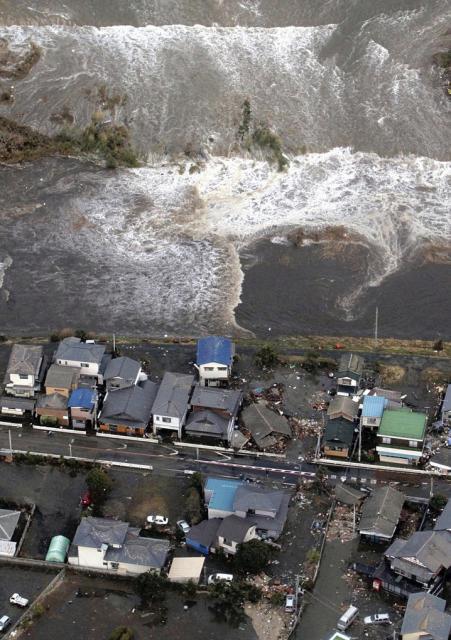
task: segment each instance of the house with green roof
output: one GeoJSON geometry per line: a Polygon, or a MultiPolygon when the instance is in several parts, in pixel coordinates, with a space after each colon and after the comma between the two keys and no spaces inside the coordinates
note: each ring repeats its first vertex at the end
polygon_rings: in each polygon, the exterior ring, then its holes
{"type": "Polygon", "coordinates": [[[425,414],[412,411],[406,408],[399,410],[385,410],[383,414],[377,435],[378,443],[376,447],[380,462],[386,462],[405,465],[413,464],[417,464],[421,458],[423,454],[427,417],[425,414]]]}

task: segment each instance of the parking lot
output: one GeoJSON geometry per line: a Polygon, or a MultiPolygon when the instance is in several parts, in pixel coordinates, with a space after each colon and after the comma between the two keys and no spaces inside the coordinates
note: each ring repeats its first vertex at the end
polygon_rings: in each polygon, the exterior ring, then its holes
{"type": "Polygon", "coordinates": [[[10,604],[9,599],[13,593],[18,593],[29,600],[30,604],[52,580],[57,572],[49,570],[22,567],[9,565],[5,563],[0,563],[0,616],[5,615],[10,616],[13,625],[17,621],[25,610],[15,605],[10,604]]]}

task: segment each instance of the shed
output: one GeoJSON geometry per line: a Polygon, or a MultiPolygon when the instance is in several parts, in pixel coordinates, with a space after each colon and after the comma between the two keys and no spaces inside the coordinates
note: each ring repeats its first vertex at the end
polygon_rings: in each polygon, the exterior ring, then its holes
{"type": "Polygon", "coordinates": [[[202,574],[205,558],[201,556],[196,557],[175,557],[173,560],[169,571],[168,578],[171,582],[186,582],[191,581],[197,584],[199,581],[202,574]]]}
{"type": "Polygon", "coordinates": [[[52,538],[48,550],[45,560],[48,562],[64,563],[69,549],[70,544],[70,540],[64,536],[59,535],[52,538]]]}

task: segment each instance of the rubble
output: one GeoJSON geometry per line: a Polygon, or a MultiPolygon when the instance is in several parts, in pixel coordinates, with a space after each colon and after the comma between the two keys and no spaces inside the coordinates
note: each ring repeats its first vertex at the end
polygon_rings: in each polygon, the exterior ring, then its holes
{"type": "Polygon", "coordinates": [[[354,512],[354,507],[340,504],[335,506],[332,517],[330,521],[326,537],[327,542],[328,541],[339,539],[343,543],[352,540],[357,534],[355,529],[354,512]]]}

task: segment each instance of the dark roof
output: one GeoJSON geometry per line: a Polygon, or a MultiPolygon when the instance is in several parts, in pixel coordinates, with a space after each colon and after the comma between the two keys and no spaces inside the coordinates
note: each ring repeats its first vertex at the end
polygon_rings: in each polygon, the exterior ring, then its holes
{"type": "Polygon", "coordinates": [[[397,549],[390,553],[396,558],[408,560],[410,558],[415,558],[415,564],[420,564],[432,574],[436,573],[441,567],[449,568],[451,565],[451,534],[446,531],[417,531],[397,549]]]}
{"type": "Polygon", "coordinates": [[[72,386],[75,377],[80,373],[81,369],[76,367],[70,367],[56,364],[52,364],[49,368],[45,380],[45,386],[68,389],[72,386]]]}
{"type": "Polygon", "coordinates": [[[73,541],[73,545],[99,549],[103,544],[112,545],[123,545],[129,528],[129,524],[122,521],[88,516],[82,519],[76,531],[73,541]]]}
{"type": "Polygon", "coordinates": [[[115,378],[119,378],[134,383],[141,369],[140,363],[126,356],[124,357],[118,357],[109,361],[104,374],[104,379],[107,381],[115,378]]]}
{"type": "Polygon", "coordinates": [[[338,375],[343,372],[351,372],[360,375],[362,374],[364,365],[364,359],[360,356],[356,354],[343,354],[340,359],[338,369],[338,375]]]}
{"type": "Polygon", "coordinates": [[[287,518],[289,503],[291,497],[289,493],[285,493],[282,498],[279,510],[277,512],[274,516],[252,515],[251,518],[252,522],[256,525],[257,530],[267,531],[276,540],[282,533],[287,518]]]}
{"type": "Polygon", "coordinates": [[[198,365],[203,365],[211,363],[217,363],[226,366],[231,366],[233,361],[234,349],[231,339],[217,336],[208,336],[198,340],[197,347],[197,356],[196,361],[198,365]]]}
{"type": "Polygon", "coordinates": [[[408,601],[401,629],[401,635],[418,634],[426,640],[448,640],[451,629],[451,616],[445,612],[446,602],[445,600],[424,592],[410,594],[408,601]]]}
{"type": "Polygon", "coordinates": [[[0,407],[4,408],[24,410],[27,411],[31,411],[34,409],[36,400],[34,398],[16,397],[8,395],[0,397],[0,407]]]}
{"type": "Polygon", "coordinates": [[[0,540],[5,540],[10,541],[13,536],[19,520],[21,514],[20,511],[15,511],[4,509],[0,509],[0,540]]]}
{"type": "Polygon", "coordinates": [[[400,403],[402,402],[403,394],[399,391],[392,390],[376,387],[375,387],[368,392],[368,396],[382,396],[391,402],[400,403]]]}
{"type": "Polygon", "coordinates": [[[79,338],[73,337],[64,338],[60,343],[55,354],[55,361],[59,359],[62,360],[82,362],[92,363],[100,365],[106,349],[105,345],[82,342],[79,338]]]}
{"type": "Polygon", "coordinates": [[[389,539],[391,539],[394,533],[400,517],[405,498],[403,494],[388,486],[375,489],[371,495],[366,500],[363,506],[361,518],[358,529],[362,533],[371,534],[389,539]]]}
{"type": "Polygon", "coordinates": [[[181,419],[187,410],[191,391],[194,381],[194,376],[186,374],[166,372],[161,383],[152,408],[153,415],[173,417],[181,419]]]}
{"type": "Polygon", "coordinates": [[[340,442],[345,444],[349,447],[352,443],[354,436],[354,424],[343,418],[338,418],[336,419],[328,419],[324,433],[324,442],[340,442]]]}
{"type": "Polygon", "coordinates": [[[364,494],[360,491],[349,486],[343,483],[337,483],[335,486],[335,495],[338,500],[343,503],[349,505],[356,505],[365,498],[364,494]]]}
{"type": "Polygon", "coordinates": [[[451,410],[451,384],[448,384],[447,390],[444,397],[442,407],[442,411],[447,411],[451,410]]]}
{"type": "Polygon", "coordinates": [[[38,376],[43,357],[43,346],[33,346],[17,344],[14,344],[12,348],[6,372],[7,377],[11,374],[33,375],[38,376]]]}
{"type": "Polygon", "coordinates": [[[192,541],[208,548],[210,548],[217,539],[217,532],[222,520],[219,518],[211,518],[213,519],[205,520],[196,525],[192,526],[186,537],[186,541],[188,545],[192,541]]]}
{"type": "Polygon", "coordinates": [[[97,397],[97,393],[94,389],[80,388],[76,388],[71,394],[67,406],[73,408],[78,408],[78,407],[92,411],[95,405],[97,397]]]}
{"type": "Polygon", "coordinates": [[[327,410],[327,416],[337,413],[349,415],[355,417],[357,416],[359,406],[357,402],[355,402],[348,396],[335,396],[331,401],[327,410]]]}
{"type": "Polygon", "coordinates": [[[226,438],[228,434],[228,429],[229,419],[223,417],[208,410],[200,411],[192,412],[189,416],[185,427],[187,432],[197,435],[208,435],[220,438],[226,438]]]}
{"type": "Polygon", "coordinates": [[[239,511],[246,512],[250,509],[271,512],[274,514],[280,509],[285,493],[282,491],[268,489],[264,487],[259,487],[247,484],[238,487],[235,493],[233,504],[233,511],[239,511]]]}
{"type": "Polygon", "coordinates": [[[251,527],[256,526],[252,519],[245,518],[241,518],[235,515],[230,515],[222,520],[217,532],[217,536],[236,543],[243,543],[248,532],[251,527]]]}
{"type": "Polygon", "coordinates": [[[451,531],[451,500],[448,501],[442,512],[436,521],[434,528],[435,531],[447,530],[451,531]]]}
{"type": "Polygon", "coordinates": [[[37,400],[36,404],[36,408],[66,409],[67,407],[68,398],[62,394],[56,393],[45,395],[40,395],[37,400]]]}
{"type": "Polygon", "coordinates": [[[139,529],[129,528],[121,548],[109,548],[105,555],[105,560],[109,562],[117,562],[144,566],[157,569],[161,569],[165,565],[170,546],[169,541],[164,539],[156,539],[139,536],[139,529]]]}
{"type": "Polygon", "coordinates": [[[149,380],[145,380],[142,384],[121,389],[112,390],[107,393],[103,407],[100,416],[100,421],[107,424],[122,424],[134,427],[146,427],[150,420],[152,413],[152,406],[159,386],[149,380]]]}
{"type": "Polygon", "coordinates": [[[273,433],[285,435],[291,437],[291,430],[287,419],[279,414],[269,409],[263,403],[253,403],[244,409],[242,413],[242,419],[245,427],[251,434],[258,447],[265,449],[275,444],[276,440],[272,435],[273,433]]]}
{"type": "Polygon", "coordinates": [[[242,390],[233,390],[195,385],[191,400],[191,405],[196,406],[224,411],[234,417],[238,412],[239,407],[242,401],[243,395],[242,390]]]}

